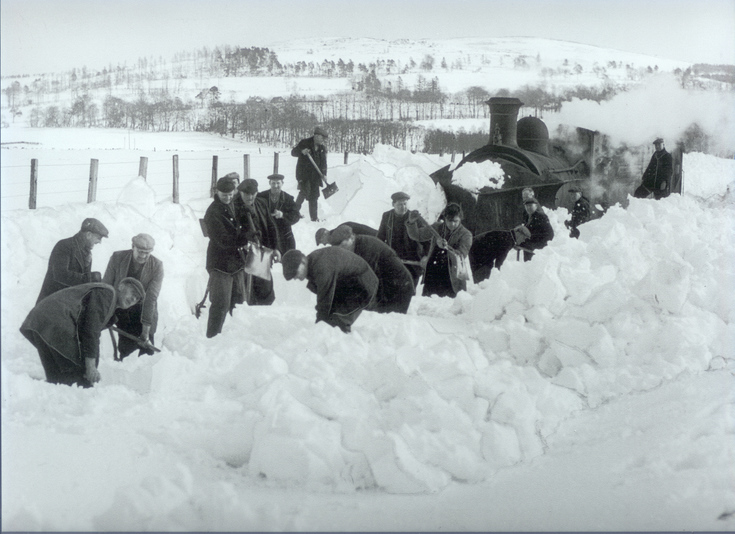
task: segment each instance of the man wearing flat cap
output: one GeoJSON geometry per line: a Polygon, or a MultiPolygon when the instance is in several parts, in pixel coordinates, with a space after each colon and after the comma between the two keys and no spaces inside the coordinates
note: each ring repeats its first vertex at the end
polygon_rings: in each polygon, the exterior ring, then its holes
{"type": "Polygon", "coordinates": [[[398,256],[406,265],[413,278],[416,287],[424,269],[419,264],[424,252],[423,247],[419,242],[412,239],[408,234],[407,228],[408,220],[408,201],[410,197],[407,193],[400,191],[391,195],[393,209],[383,213],[377,235],[378,238],[394,250],[398,256]]]}
{"type": "Polygon", "coordinates": [[[307,288],[316,295],[316,322],[323,321],[334,327],[339,327],[344,333],[351,332],[351,326],[365,308],[369,309],[374,300],[378,285],[377,277],[366,261],[355,254],[340,247],[325,247],[316,249],[307,256],[297,249],[290,250],[282,258],[283,275],[286,280],[307,280],[307,288]]]}
{"type": "Polygon", "coordinates": [[[298,158],[296,166],[296,176],[299,192],[295,202],[297,209],[300,210],[304,200],[308,200],[311,221],[318,221],[318,201],[322,179],[315,165],[326,178],[327,172],[327,153],[325,145],[325,141],[328,135],[325,129],[317,126],[312,137],[301,140],[291,151],[291,155],[298,158]]]}
{"type": "Polygon", "coordinates": [[[236,213],[233,201],[237,192],[233,180],[224,177],[217,180],[215,197],[205,213],[204,221],[209,239],[206,260],[206,268],[209,274],[209,296],[211,304],[208,317],[207,334],[208,339],[221,333],[227,313],[232,311],[236,305],[244,303],[246,292],[243,260],[238,250],[242,246],[247,245],[246,233],[236,213]]]}
{"type": "Polygon", "coordinates": [[[524,253],[524,261],[531,261],[535,250],[543,248],[554,236],[554,232],[547,215],[539,210],[539,204],[537,200],[533,199],[529,199],[524,202],[524,208],[528,217],[526,223],[515,228],[514,233],[517,243],[522,249],[524,253]]]}
{"type": "MultiPolygon", "coordinates": [[[[145,291],[145,298],[130,308],[118,311],[116,315],[116,325],[122,330],[140,339],[141,344],[154,344],[154,336],[158,322],[157,299],[161,289],[164,273],[162,261],[152,255],[155,245],[154,237],[144,233],[140,233],[132,238],[132,248],[114,252],[109,261],[102,281],[114,287],[123,279],[129,277],[140,281],[145,291]]],[[[120,361],[139,348],[139,356],[143,354],[153,354],[152,349],[144,348],[134,341],[121,335],[118,344],[120,361]]]]}
{"type": "Polygon", "coordinates": [[[276,233],[275,238],[275,248],[282,254],[296,247],[295,239],[292,230],[291,226],[300,220],[300,215],[293,196],[283,191],[284,176],[280,174],[271,174],[268,178],[270,189],[257,194],[257,198],[261,199],[266,205],[268,215],[272,220],[274,224],[276,233]]]}
{"type": "Polygon", "coordinates": [[[375,237],[355,234],[349,226],[341,225],[331,232],[328,243],[333,246],[338,246],[356,254],[366,261],[378,278],[379,282],[374,305],[371,309],[379,313],[407,313],[412,298],[415,294],[414,282],[411,274],[392,248],[375,237]]]}
{"type": "MultiPolygon", "coordinates": [[[[277,237],[278,233],[274,220],[268,212],[268,205],[266,200],[258,196],[258,182],[253,179],[245,179],[237,188],[238,194],[234,201],[235,213],[244,233],[245,244],[253,243],[257,246],[267,247],[275,251],[274,261],[281,259],[277,247],[278,242],[277,237]]],[[[275,298],[272,279],[268,280],[245,273],[246,288],[246,302],[250,305],[271,305],[275,298]]]]}
{"type": "Polygon", "coordinates": [[[37,349],[48,382],[57,384],[78,385],[87,388],[100,380],[100,374],[97,369],[99,362],[99,343],[101,331],[111,325],[116,310],[126,310],[146,297],[142,283],[133,278],[124,278],[114,287],[104,283],[86,283],[59,290],[41,301],[32,309],[19,330],[37,349]]]}
{"type": "Polygon", "coordinates": [[[669,196],[671,179],[673,175],[673,156],[664,148],[664,140],[659,137],[653,141],[655,150],[647,167],[642,176],[642,184],[634,191],[634,197],[639,198],[647,198],[652,194],[656,200],[669,196]]]}
{"type": "Polygon", "coordinates": [[[578,185],[574,184],[567,190],[573,205],[571,212],[571,221],[565,221],[565,225],[570,231],[570,237],[574,238],[578,238],[580,234],[578,226],[590,220],[592,214],[590,202],[582,193],[581,189],[578,185]]]}
{"type": "Polygon", "coordinates": [[[92,248],[101,241],[101,239],[109,235],[107,228],[98,220],[94,218],[87,218],[83,222],[78,233],[71,237],[58,241],[54,247],[49,258],[47,271],[37,302],[59,290],[81,284],[101,281],[101,272],[91,272],[92,256],[92,248]]]}

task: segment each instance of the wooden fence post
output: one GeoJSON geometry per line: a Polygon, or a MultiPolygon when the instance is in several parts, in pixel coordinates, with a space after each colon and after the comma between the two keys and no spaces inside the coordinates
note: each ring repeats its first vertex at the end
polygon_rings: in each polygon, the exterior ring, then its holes
{"type": "Polygon", "coordinates": [[[213,156],[212,167],[211,182],[210,195],[213,199],[214,195],[215,197],[217,178],[218,156],[213,156]]]}
{"type": "Polygon", "coordinates": [[[178,155],[173,155],[173,203],[178,205],[179,201],[179,166],[178,155]]]}
{"type": "Polygon", "coordinates": [[[345,165],[348,164],[348,152],[349,151],[345,150],[344,155],[344,163],[345,165]]]}
{"type": "Polygon", "coordinates": [[[98,159],[91,159],[88,192],[88,198],[87,202],[90,203],[96,201],[97,182],[98,176],[98,159]]]}
{"type": "Polygon", "coordinates": [[[451,163],[454,163],[455,161],[455,151],[453,148],[451,156],[451,163]]]}
{"type": "Polygon", "coordinates": [[[243,157],[243,180],[246,179],[250,178],[250,155],[248,154],[244,154],[243,157]]]}
{"type": "Polygon", "coordinates": [[[148,158],[146,157],[140,157],[138,176],[142,176],[143,178],[147,180],[147,174],[148,158]]]}
{"type": "Polygon", "coordinates": [[[37,195],[38,164],[38,159],[32,159],[31,162],[30,190],[29,205],[29,209],[36,209],[37,195]]]}
{"type": "Polygon", "coordinates": [[[274,152],[274,159],[273,174],[277,174],[278,173],[279,161],[279,154],[278,152],[274,152]]]}

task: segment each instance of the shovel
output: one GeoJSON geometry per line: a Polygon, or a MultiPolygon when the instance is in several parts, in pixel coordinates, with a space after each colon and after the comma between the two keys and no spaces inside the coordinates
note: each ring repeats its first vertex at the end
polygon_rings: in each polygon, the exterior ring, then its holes
{"type": "Polygon", "coordinates": [[[311,154],[307,152],[307,156],[316,170],[320,176],[325,186],[322,190],[323,195],[325,199],[329,198],[331,196],[339,190],[337,184],[335,183],[330,184],[320,169],[315,162],[311,154]]]}
{"type": "Polygon", "coordinates": [[[152,350],[157,353],[162,351],[154,346],[149,342],[144,342],[139,338],[122,330],[115,326],[110,326],[110,332],[114,331],[118,333],[118,335],[128,338],[136,342],[139,347],[146,349],[152,350]]]}

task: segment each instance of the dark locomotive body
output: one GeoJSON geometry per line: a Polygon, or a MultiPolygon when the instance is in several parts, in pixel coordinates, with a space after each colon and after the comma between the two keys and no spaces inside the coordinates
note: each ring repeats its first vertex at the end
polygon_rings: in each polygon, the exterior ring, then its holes
{"type": "Polygon", "coordinates": [[[569,208],[566,192],[572,183],[584,186],[584,182],[589,179],[596,137],[595,132],[577,128],[582,154],[570,154],[560,147],[550,145],[547,127],[539,118],[527,117],[517,120],[518,112],[523,103],[517,98],[495,97],[488,101],[491,114],[490,143],[465,156],[457,167],[472,162],[478,163],[489,160],[497,162],[502,168],[506,177],[502,188],[483,187],[476,196],[452,183],[452,173],[447,166],[432,174],[432,178],[444,188],[448,202],[459,202],[464,212],[464,225],[475,235],[492,230],[510,229],[522,223],[523,205],[520,191],[526,187],[532,187],[541,206],[552,208],[563,206],[569,208]]]}

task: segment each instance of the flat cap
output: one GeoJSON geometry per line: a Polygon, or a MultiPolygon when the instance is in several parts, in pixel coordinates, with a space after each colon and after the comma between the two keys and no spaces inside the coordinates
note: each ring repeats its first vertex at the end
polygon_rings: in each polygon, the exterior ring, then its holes
{"type": "Polygon", "coordinates": [[[254,194],[258,192],[258,183],[255,179],[249,178],[242,181],[238,187],[237,186],[238,191],[244,192],[250,194],[254,194]]]}
{"type": "Polygon", "coordinates": [[[232,179],[226,177],[222,177],[217,181],[216,185],[216,189],[221,192],[225,193],[229,193],[235,190],[235,185],[232,179]]]}
{"type": "Polygon", "coordinates": [[[287,281],[293,279],[296,275],[299,266],[306,256],[297,249],[291,249],[282,256],[281,261],[284,277],[287,281]]]}
{"type": "Polygon", "coordinates": [[[315,237],[316,245],[324,244],[328,243],[328,240],[330,232],[327,228],[320,228],[315,232],[315,237]]]}
{"type": "Polygon", "coordinates": [[[653,142],[653,144],[664,143],[664,139],[660,137],[657,137],[653,142]]]}
{"type": "Polygon", "coordinates": [[[127,277],[120,280],[119,286],[126,285],[133,288],[138,295],[141,300],[145,298],[145,291],[144,287],[140,281],[132,277],[127,277]]]}
{"type": "Polygon", "coordinates": [[[328,137],[328,135],[327,131],[323,128],[319,126],[316,126],[313,132],[315,136],[316,135],[321,135],[326,138],[328,137]]]}
{"type": "Polygon", "coordinates": [[[222,177],[225,178],[230,179],[232,180],[239,183],[240,179],[240,177],[239,173],[233,171],[222,177]]]}
{"type": "Polygon", "coordinates": [[[401,191],[395,193],[391,195],[391,198],[393,202],[405,200],[410,200],[410,196],[406,193],[401,191]]]}
{"type": "Polygon", "coordinates": [[[341,225],[336,228],[330,232],[328,240],[330,245],[338,245],[340,244],[354,235],[352,228],[346,225],[341,225]]]}
{"type": "Polygon", "coordinates": [[[140,250],[145,251],[152,251],[155,246],[155,241],[153,237],[149,235],[144,233],[140,233],[132,238],[132,245],[140,250]]]}
{"type": "Polygon", "coordinates": [[[107,229],[98,219],[94,218],[85,218],[81,226],[81,231],[87,231],[92,232],[102,237],[108,237],[109,233],[107,229]]]}
{"type": "Polygon", "coordinates": [[[268,181],[273,180],[279,180],[283,181],[285,179],[283,174],[272,174],[267,177],[268,181]]]}

